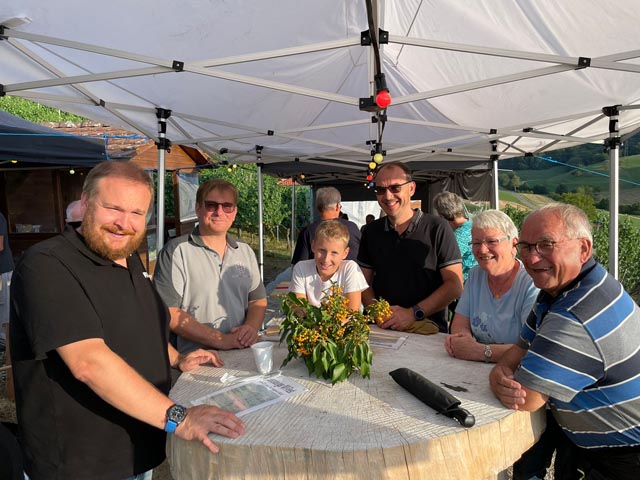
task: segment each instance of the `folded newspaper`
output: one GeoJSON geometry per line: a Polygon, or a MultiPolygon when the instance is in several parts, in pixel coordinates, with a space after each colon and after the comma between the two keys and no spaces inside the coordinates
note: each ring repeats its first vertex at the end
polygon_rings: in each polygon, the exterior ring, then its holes
{"type": "Polygon", "coordinates": [[[238,416],[242,416],[293,396],[308,390],[306,387],[282,375],[272,377],[254,377],[250,380],[234,384],[192,401],[192,405],[212,405],[230,411],[238,416]]]}

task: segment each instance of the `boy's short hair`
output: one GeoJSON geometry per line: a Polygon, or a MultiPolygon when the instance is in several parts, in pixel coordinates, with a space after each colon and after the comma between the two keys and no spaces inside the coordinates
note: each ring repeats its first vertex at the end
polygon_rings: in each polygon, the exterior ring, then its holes
{"type": "Polygon", "coordinates": [[[332,240],[343,240],[346,249],[347,245],[348,247],[350,236],[347,228],[341,221],[334,219],[325,220],[320,223],[316,229],[314,235],[314,241],[319,241],[323,239],[332,240]]]}

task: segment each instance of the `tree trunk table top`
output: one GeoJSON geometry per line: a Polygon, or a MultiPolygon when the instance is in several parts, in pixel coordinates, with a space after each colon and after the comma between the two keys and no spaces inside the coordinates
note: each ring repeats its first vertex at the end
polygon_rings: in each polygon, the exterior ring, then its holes
{"type": "MultiPolygon", "coordinates": [[[[247,433],[236,439],[210,435],[221,451],[214,455],[198,442],[187,442],[173,436],[168,437],[167,452],[174,479],[391,479],[474,479],[493,478],[516,461],[523,452],[535,442],[545,427],[544,409],[532,413],[515,411],[503,407],[490,390],[488,376],[493,365],[450,358],[444,348],[445,334],[427,336],[390,332],[408,338],[398,350],[375,347],[370,379],[364,379],[355,371],[348,380],[332,386],[329,382],[309,376],[303,360],[294,360],[282,369],[282,374],[307,387],[309,391],[243,416],[247,433]],[[388,373],[399,367],[410,368],[437,384],[462,401],[462,406],[475,416],[476,425],[466,430],[454,420],[439,414],[395,383],[388,373]]],[[[169,395],[177,402],[190,407],[191,401],[225,387],[219,380],[225,372],[239,377],[257,374],[251,349],[220,352],[225,368],[203,367],[181,376],[169,395]]],[[[276,345],[273,364],[278,367],[286,356],[286,347],[276,345]]]]}

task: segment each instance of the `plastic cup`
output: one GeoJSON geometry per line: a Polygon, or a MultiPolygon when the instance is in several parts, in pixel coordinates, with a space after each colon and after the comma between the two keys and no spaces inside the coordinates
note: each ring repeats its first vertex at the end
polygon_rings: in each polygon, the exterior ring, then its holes
{"type": "Polygon", "coordinates": [[[265,341],[256,343],[251,346],[253,352],[256,365],[258,370],[260,374],[265,375],[271,372],[273,365],[273,343],[271,342],[265,341]]]}

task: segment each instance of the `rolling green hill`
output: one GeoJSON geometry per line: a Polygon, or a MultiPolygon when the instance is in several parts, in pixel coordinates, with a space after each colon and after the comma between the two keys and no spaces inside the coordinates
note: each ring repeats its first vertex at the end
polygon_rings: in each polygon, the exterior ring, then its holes
{"type": "MultiPolygon", "coordinates": [[[[531,188],[536,185],[545,185],[550,192],[555,192],[558,185],[563,184],[571,191],[580,186],[592,186],[596,192],[596,200],[603,197],[608,197],[609,187],[609,168],[608,161],[592,164],[587,168],[601,174],[606,174],[607,177],[574,168],[559,165],[540,170],[522,170],[516,169],[515,173],[520,177],[524,186],[531,188]]],[[[622,204],[628,204],[640,202],[640,155],[635,155],[620,158],[620,200],[622,204]],[[637,185],[623,181],[627,180],[636,183],[637,185]]]]}

